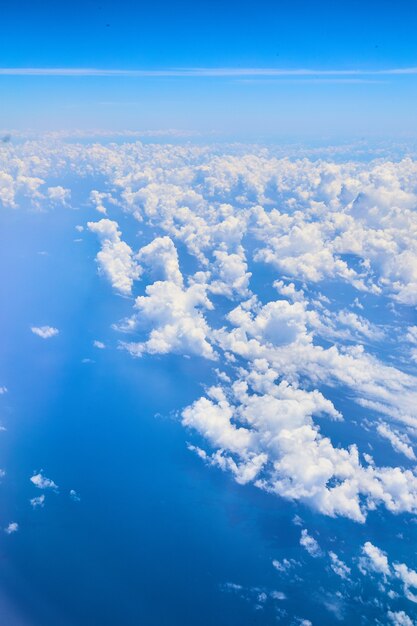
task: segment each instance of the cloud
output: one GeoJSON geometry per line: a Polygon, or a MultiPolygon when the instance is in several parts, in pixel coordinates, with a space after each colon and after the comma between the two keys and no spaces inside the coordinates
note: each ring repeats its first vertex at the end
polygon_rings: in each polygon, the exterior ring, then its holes
{"type": "Polygon", "coordinates": [[[414,626],[415,622],[413,622],[411,618],[403,611],[393,611],[389,610],[387,614],[389,621],[395,626],[414,626]]]}
{"type": "Polygon", "coordinates": [[[72,501],[76,502],[80,502],[81,499],[77,492],[73,489],[71,489],[69,493],[69,495],[72,501]]]}
{"type": "Polygon", "coordinates": [[[42,470],[38,473],[33,475],[30,479],[30,480],[34,485],[40,489],[48,489],[57,490],[58,488],[54,481],[44,476],[42,470]]]}
{"type": "Polygon", "coordinates": [[[44,507],[45,499],[45,495],[43,494],[41,495],[30,499],[30,503],[33,508],[42,508],[44,507]]]}
{"type": "Polygon", "coordinates": [[[362,550],[363,555],[359,561],[359,567],[362,573],[365,574],[371,572],[381,574],[385,576],[391,576],[391,570],[388,561],[387,554],[367,540],[367,542],[363,545],[362,550]]]}
{"type": "Polygon", "coordinates": [[[49,326],[43,326],[39,327],[33,326],[31,329],[32,333],[44,339],[52,338],[53,337],[59,334],[59,330],[57,328],[49,326]]]}
{"type": "Polygon", "coordinates": [[[158,281],[146,287],[145,291],[146,295],[137,297],[135,301],[136,314],[129,323],[132,329],[139,324],[143,327],[151,327],[148,339],[142,342],[123,342],[122,346],[135,356],[140,356],[145,353],[154,354],[166,354],[171,352],[189,355],[196,355],[215,360],[216,355],[208,339],[209,328],[201,310],[212,309],[212,305],[207,296],[205,285],[196,283],[187,288],[182,286],[182,277],[179,273],[176,261],[172,266],[169,261],[168,275],[176,280],[158,281]]]}
{"type": "Polygon", "coordinates": [[[93,346],[98,349],[105,349],[106,347],[106,346],[103,342],[98,340],[94,340],[93,342],[93,346]]]}
{"type": "Polygon", "coordinates": [[[308,554],[314,558],[321,557],[323,554],[321,549],[318,543],[315,538],[308,534],[308,531],[304,528],[301,533],[300,541],[300,545],[308,552],[308,554]]]}
{"type": "Polygon", "coordinates": [[[11,534],[15,533],[18,531],[19,527],[18,523],[14,522],[12,522],[8,524],[8,525],[4,530],[5,533],[10,535],[11,534]]]}
{"type": "Polygon", "coordinates": [[[348,579],[351,573],[351,569],[333,552],[331,551],[328,553],[331,561],[330,565],[333,571],[340,577],[344,579],[348,579]]]}
{"type": "Polygon", "coordinates": [[[183,282],[183,277],[180,270],[177,250],[171,238],[167,236],[156,238],[150,243],[140,249],[137,255],[137,259],[144,265],[148,266],[151,270],[153,279],[166,281],[174,283],[182,288],[183,282]]]}
{"type": "Polygon", "coordinates": [[[47,192],[47,196],[50,201],[56,204],[60,204],[67,205],[71,197],[71,193],[70,189],[65,188],[61,186],[55,186],[53,187],[48,187],[47,192]]]}
{"type": "MultiPolygon", "coordinates": [[[[417,603],[417,571],[410,568],[404,563],[394,562],[390,564],[386,552],[385,552],[368,541],[362,547],[362,555],[359,559],[358,566],[362,574],[366,575],[370,574],[382,576],[385,584],[389,586],[393,584],[397,581],[401,583],[405,598],[413,603],[417,603]]],[[[395,597],[395,592],[389,593],[389,597],[395,597]]],[[[400,617],[397,619],[402,619],[403,617],[400,612],[400,617]]]]}
{"type": "Polygon", "coordinates": [[[134,260],[132,250],[128,244],[121,240],[121,232],[119,231],[117,222],[106,219],[103,219],[98,222],[88,222],[88,226],[89,230],[97,234],[101,242],[102,247],[96,258],[100,271],[110,282],[114,288],[122,294],[129,295],[132,290],[133,282],[139,278],[140,274],[140,268],[134,260]]]}
{"type": "Polygon", "coordinates": [[[301,564],[300,563],[293,559],[287,559],[285,558],[281,561],[274,559],[272,562],[273,567],[278,571],[281,573],[284,573],[297,566],[301,564]]]}
{"type": "Polygon", "coordinates": [[[380,436],[388,440],[391,444],[394,450],[401,454],[405,456],[410,460],[417,460],[413,449],[410,444],[410,441],[406,435],[397,432],[391,429],[389,425],[384,423],[380,423],[377,427],[377,431],[380,436]]]}
{"type": "Polygon", "coordinates": [[[32,159],[34,147],[25,142],[8,147],[9,156],[1,162],[1,192],[8,206],[17,206],[26,197],[33,204],[46,197],[49,180],[59,180],[69,167],[76,181],[90,173],[94,188],[87,190],[92,205],[109,213],[116,209],[142,229],[137,233],[138,253],[123,240],[118,224],[110,218],[88,223],[102,244],[97,257],[99,270],[121,294],[130,295],[136,286],[139,294],[126,318],[112,327],[126,335],[120,344],[134,356],[176,354],[215,361],[219,383],[210,387],[180,413],[184,425],[197,440],[188,446],[206,463],[228,472],[240,483],[252,482],[255,486],[280,497],[303,502],[325,515],[342,515],[363,524],[369,511],[380,505],[394,513],[417,512],[417,476],[410,462],[414,460],[413,443],[417,430],[417,375],[410,360],[417,343],[411,320],[417,300],[417,213],[417,162],[414,157],[397,158],[397,147],[391,149],[392,158],[369,146],[330,147],[326,149],[224,145],[107,144],[60,141],[62,136],[52,135],[48,141],[36,142],[37,159],[32,159]],[[368,454],[376,432],[391,442],[410,469],[397,464],[378,466],[368,454]],[[327,419],[336,420],[345,444],[336,443],[325,428],[327,419]],[[366,438],[357,439],[357,428],[367,427],[366,438]],[[360,422],[356,414],[366,414],[368,420],[360,422]]]}
{"type": "Polygon", "coordinates": [[[252,482],[260,488],[284,497],[304,501],[328,516],[343,515],[360,522],[365,521],[367,509],[382,503],[391,511],[417,511],[417,477],[409,470],[361,464],[357,447],[353,444],[346,449],[333,446],[329,438],[322,436],[312,418],[326,416],[338,421],[342,417],[330,401],[317,391],[306,391],[291,385],[284,380],[277,384],[278,371],[268,367],[268,362],[258,358],[247,372],[241,371],[241,377],[225,389],[219,386],[208,389],[206,398],[202,397],[182,412],[183,424],[194,429],[206,439],[215,452],[199,454],[205,461],[232,473],[239,483],[252,482]]]}
{"type": "Polygon", "coordinates": [[[99,77],[161,78],[168,77],[269,77],[277,78],[290,77],[311,77],[320,76],[325,77],[356,76],[404,76],[417,74],[417,67],[370,69],[336,69],[284,68],[252,68],[218,67],[209,68],[199,67],[157,69],[117,69],[95,68],[56,68],[28,67],[10,68],[2,67],[0,71],[0,76],[18,76],[99,77]]]}
{"type": "Polygon", "coordinates": [[[414,570],[409,568],[406,564],[402,563],[393,563],[393,569],[396,576],[402,581],[403,585],[404,593],[406,598],[414,603],[417,603],[417,572],[414,570]],[[415,591],[411,591],[412,588],[415,591]]]}

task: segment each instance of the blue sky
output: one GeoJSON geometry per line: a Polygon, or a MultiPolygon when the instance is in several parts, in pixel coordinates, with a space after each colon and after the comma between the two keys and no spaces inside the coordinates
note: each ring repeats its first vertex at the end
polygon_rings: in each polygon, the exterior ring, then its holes
{"type": "Polygon", "coordinates": [[[177,3],[77,2],[69,4],[46,2],[38,4],[18,2],[2,10],[1,69],[23,68],[80,70],[167,71],[166,76],[18,76],[0,75],[2,127],[26,129],[88,128],[125,129],[176,128],[199,131],[235,134],[241,137],[278,136],[350,137],[383,135],[408,136],[415,134],[416,124],[415,106],[417,75],[388,72],[417,67],[417,45],[414,31],[417,9],[412,1],[395,3],[263,2],[257,3],[177,3]],[[177,76],[171,74],[176,68],[247,69],[246,76],[177,76]],[[258,76],[259,69],[291,71],[316,70],[316,75],[258,76]]]}
{"type": "Polygon", "coordinates": [[[8,626],[286,626],[417,626],[417,76],[416,2],[261,2],[254,3],[16,2],[0,9],[0,319],[0,620],[8,626]]]}

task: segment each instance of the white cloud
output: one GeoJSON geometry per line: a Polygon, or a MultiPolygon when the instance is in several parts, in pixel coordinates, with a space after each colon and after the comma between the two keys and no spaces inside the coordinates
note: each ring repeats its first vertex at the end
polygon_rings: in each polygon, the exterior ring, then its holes
{"type": "Polygon", "coordinates": [[[135,303],[137,313],[135,317],[136,323],[151,328],[148,339],[142,342],[126,342],[122,344],[133,356],[140,356],[145,353],[156,354],[165,354],[172,352],[188,355],[198,355],[211,359],[215,359],[215,353],[208,339],[209,328],[202,313],[201,309],[211,309],[212,305],[208,299],[204,285],[194,284],[186,289],[172,281],[158,281],[146,287],[146,295],[137,297],[135,303]]]}
{"type": "Polygon", "coordinates": [[[321,557],[323,554],[321,549],[316,539],[310,535],[306,529],[302,529],[300,540],[300,544],[308,553],[308,554],[314,558],[321,557]]]}
{"type": "Polygon", "coordinates": [[[213,254],[215,261],[211,267],[214,279],[210,284],[209,288],[212,293],[219,294],[232,298],[235,296],[245,297],[249,295],[249,284],[251,273],[247,271],[248,267],[245,256],[243,247],[239,245],[237,252],[229,253],[224,250],[215,250],[213,254]]]}
{"type": "Polygon", "coordinates": [[[400,579],[403,584],[404,592],[406,598],[414,603],[417,603],[417,572],[414,570],[409,568],[406,564],[402,563],[393,563],[393,569],[396,576],[400,579]]]}
{"type": "Polygon", "coordinates": [[[57,490],[58,488],[54,481],[44,476],[42,470],[38,473],[33,475],[30,479],[30,480],[34,485],[40,489],[48,489],[57,490]]]}
{"type": "Polygon", "coordinates": [[[33,508],[42,508],[44,507],[45,499],[45,495],[43,494],[41,495],[30,499],[30,503],[33,508]]]}
{"type": "Polygon", "coordinates": [[[330,565],[333,571],[340,577],[344,579],[348,579],[351,573],[351,569],[333,552],[330,550],[329,555],[331,563],[330,565]]]}
{"type": "Polygon", "coordinates": [[[48,187],[47,192],[47,196],[50,201],[56,204],[61,204],[65,205],[69,202],[71,195],[71,191],[61,186],[56,186],[52,187],[48,187]]]}
{"type": "Polygon", "coordinates": [[[177,250],[171,238],[167,236],[155,238],[152,242],[141,248],[137,255],[138,260],[144,265],[148,266],[151,270],[153,279],[172,282],[181,287],[183,286],[183,277],[180,270],[177,250]]]}
{"type": "Polygon", "coordinates": [[[79,502],[81,499],[77,492],[73,489],[71,489],[69,493],[70,498],[75,502],[79,502]]]}
{"type": "Polygon", "coordinates": [[[106,347],[106,346],[103,342],[98,340],[94,340],[92,345],[98,349],[105,349],[106,347]]]}
{"type": "Polygon", "coordinates": [[[391,429],[389,425],[384,423],[380,423],[377,427],[377,431],[381,437],[385,438],[390,442],[394,450],[401,454],[405,455],[409,460],[417,460],[413,449],[410,444],[410,440],[408,438],[405,434],[401,434],[391,429]]]}
{"type": "Polygon", "coordinates": [[[103,190],[91,189],[90,202],[103,213],[116,207],[144,228],[138,236],[138,255],[122,238],[117,222],[106,218],[88,225],[102,240],[97,260],[100,270],[120,293],[129,295],[140,275],[144,284],[130,316],[114,328],[130,334],[123,344],[133,355],[175,353],[217,360],[222,382],[182,411],[183,424],[206,439],[192,448],[206,463],[230,472],[240,483],[253,482],[257,487],[292,500],[301,500],[326,515],[342,515],[363,523],[369,510],[381,505],[393,512],[417,512],[417,477],[414,469],[406,470],[398,466],[378,467],[355,442],[356,430],[350,427],[356,411],[351,399],[376,423],[368,432],[369,444],[376,431],[413,462],[412,444],[417,430],[417,379],[408,358],[416,352],[417,332],[408,320],[417,301],[417,161],[411,158],[364,161],[339,158],[342,148],[326,150],[324,160],[315,149],[291,149],[239,146],[112,144],[59,143],[54,139],[36,144],[36,159],[29,144],[11,146],[7,159],[0,155],[2,202],[16,208],[24,197],[32,206],[47,197],[48,179],[56,180],[69,168],[75,177],[91,176],[104,181],[103,190]],[[322,419],[339,419],[349,442],[344,448],[323,435],[322,419]],[[380,313],[391,300],[390,319],[380,324],[380,313]],[[345,398],[345,416],[329,398],[345,398]],[[219,295],[236,301],[232,308],[219,295]],[[345,303],[351,298],[357,312],[345,303]],[[394,345],[401,343],[401,355],[394,345]]]}
{"type": "MultiPolygon", "coordinates": [[[[362,555],[359,559],[358,566],[361,572],[365,575],[370,573],[382,576],[386,585],[392,585],[397,579],[402,585],[405,598],[413,603],[417,603],[417,571],[410,568],[404,563],[394,562],[390,565],[387,555],[384,551],[367,541],[362,547],[362,555]]],[[[397,597],[397,594],[391,589],[388,593],[388,597],[397,597]]],[[[400,612],[398,620],[403,618],[400,612]]]]}
{"type": "Polygon", "coordinates": [[[274,591],[271,593],[271,597],[276,600],[283,601],[287,599],[286,593],[278,591],[274,591]]]}
{"type": "Polygon", "coordinates": [[[18,523],[14,522],[12,522],[8,524],[8,525],[4,530],[5,533],[8,534],[12,534],[17,532],[19,528],[19,527],[18,523]]]}
{"type": "Polygon", "coordinates": [[[389,621],[395,626],[414,626],[415,622],[403,611],[393,611],[389,610],[387,614],[389,621]]]}
{"type": "Polygon", "coordinates": [[[140,268],[134,260],[132,250],[128,244],[121,239],[121,232],[119,231],[117,222],[106,219],[103,219],[98,222],[88,222],[87,227],[93,232],[97,234],[101,242],[102,247],[100,251],[97,255],[97,262],[101,273],[103,273],[117,291],[125,295],[129,295],[132,290],[133,282],[139,278],[140,274],[140,268]]]}
{"type": "Polygon", "coordinates": [[[155,78],[192,77],[229,77],[233,78],[242,77],[253,77],[284,78],[293,77],[298,78],[324,77],[337,80],[339,77],[404,76],[417,74],[417,67],[411,66],[409,67],[389,68],[371,68],[367,69],[355,67],[351,68],[310,68],[242,67],[189,67],[154,69],[98,68],[58,67],[54,68],[48,67],[6,67],[0,68],[0,75],[15,76],[47,76],[70,77],[76,76],[105,77],[143,78],[150,77],[155,78]]]}
{"type": "Polygon", "coordinates": [[[284,573],[297,566],[299,563],[293,559],[287,559],[285,558],[281,561],[274,559],[272,562],[273,567],[278,571],[281,573],[284,573]]]}
{"type": "Polygon", "coordinates": [[[359,567],[362,573],[365,574],[369,572],[390,576],[391,572],[388,560],[386,553],[368,541],[362,546],[362,556],[359,561],[359,567]]]}
{"type": "Polygon", "coordinates": [[[33,333],[42,338],[45,339],[51,338],[59,334],[59,330],[57,328],[49,326],[44,326],[38,327],[35,326],[31,327],[32,334],[33,333]]]}

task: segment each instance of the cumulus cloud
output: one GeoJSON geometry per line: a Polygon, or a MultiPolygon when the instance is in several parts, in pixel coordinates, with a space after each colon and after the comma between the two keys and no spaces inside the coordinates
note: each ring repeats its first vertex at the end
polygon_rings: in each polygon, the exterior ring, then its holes
{"type": "Polygon", "coordinates": [[[72,501],[76,502],[80,502],[81,499],[77,492],[73,489],[71,489],[69,493],[69,495],[72,501]]]}
{"type": "Polygon", "coordinates": [[[43,494],[41,495],[30,499],[30,503],[33,509],[34,508],[42,508],[44,507],[45,499],[45,495],[43,494]]]}
{"type": "Polygon", "coordinates": [[[330,550],[329,555],[331,563],[330,565],[333,571],[340,577],[344,579],[348,579],[351,573],[351,569],[333,552],[330,550]]]}
{"type": "Polygon", "coordinates": [[[362,550],[363,555],[359,561],[359,567],[362,573],[366,574],[366,573],[370,572],[382,574],[385,576],[390,576],[391,572],[386,553],[368,541],[363,545],[362,550]]]}
{"type": "Polygon", "coordinates": [[[267,360],[257,359],[248,371],[241,370],[241,377],[225,389],[220,386],[209,388],[207,398],[202,397],[182,412],[183,424],[196,430],[203,435],[215,451],[199,455],[206,461],[232,473],[239,483],[252,482],[261,489],[291,499],[304,501],[328,516],[342,515],[360,522],[364,522],[368,509],[382,503],[392,512],[417,511],[417,476],[410,470],[361,464],[357,447],[353,444],[348,448],[334,447],[329,438],[321,435],[314,419],[326,417],[338,421],[342,417],[330,401],[317,390],[305,391],[283,380],[277,383],[278,371],[269,367],[267,360]]]}
{"type": "Polygon", "coordinates": [[[394,450],[401,454],[405,455],[409,460],[416,460],[416,457],[413,448],[411,447],[409,438],[405,434],[401,434],[391,429],[389,425],[384,423],[380,423],[377,427],[377,431],[380,436],[388,440],[391,444],[394,450]]]}
{"type": "Polygon", "coordinates": [[[215,359],[215,353],[208,338],[209,328],[203,314],[203,309],[211,309],[212,305],[207,295],[205,286],[197,283],[185,288],[176,282],[168,280],[156,282],[146,287],[146,295],[137,297],[135,303],[136,314],[130,326],[140,325],[151,328],[148,339],[142,342],[126,342],[122,344],[133,356],[140,356],[145,353],[156,354],[165,354],[172,352],[189,355],[196,355],[211,359],[215,359]]]}
{"type": "MultiPolygon", "coordinates": [[[[304,150],[287,159],[288,148],[182,145],[39,143],[36,159],[29,144],[11,146],[7,159],[0,155],[2,203],[18,207],[20,197],[30,198],[32,205],[47,197],[48,177],[58,178],[69,166],[74,176],[84,177],[86,171],[95,181],[88,200],[101,213],[121,210],[143,229],[138,235],[138,253],[123,240],[118,223],[109,218],[87,224],[102,242],[97,257],[99,270],[120,294],[131,295],[135,281],[141,278],[131,314],[113,327],[130,336],[120,344],[133,355],[173,353],[216,360],[218,382],[181,412],[183,425],[197,434],[198,444],[188,446],[206,463],[229,472],[240,484],[251,482],[259,488],[292,500],[301,500],[326,515],[341,515],[363,523],[369,510],[382,505],[392,512],[417,512],[417,476],[412,466],[378,465],[355,441],[353,422],[360,425],[356,413],[368,415],[368,439],[376,432],[403,455],[403,464],[415,462],[413,443],[417,430],[417,378],[411,360],[417,356],[417,330],[410,320],[417,301],[417,162],[411,158],[332,162],[334,151],[321,158],[304,150]],[[346,435],[344,447],[325,434],[325,419],[337,420],[346,435]]],[[[330,567],[343,573],[342,561],[332,552],[330,567]]]]}
{"type": "Polygon", "coordinates": [[[387,614],[389,621],[395,626],[414,626],[415,622],[403,611],[393,611],[389,610],[387,614]]]}
{"type": "Polygon", "coordinates": [[[156,238],[149,244],[141,248],[137,255],[138,260],[144,265],[150,268],[153,278],[157,280],[167,281],[174,283],[180,287],[183,285],[183,277],[180,270],[177,250],[171,238],[167,236],[156,238]]]}
{"type": "MultiPolygon", "coordinates": [[[[410,568],[407,564],[399,562],[389,562],[387,553],[368,541],[362,547],[362,555],[359,559],[358,566],[362,574],[366,575],[369,574],[382,576],[385,584],[389,587],[398,582],[401,584],[404,596],[408,600],[413,603],[417,603],[417,571],[410,568]]],[[[391,590],[387,595],[394,598],[397,594],[391,590]]],[[[400,612],[399,620],[403,618],[400,612]]]]}
{"type": "Polygon", "coordinates": [[[403,584],[404,594],[406,598],[414,603],[417,603],[417,572],[409,567],[404,563],[393,563],[393,569],[395,574],[400,580],[403,584]]]}
{"type": "Polygon", "coordinates": [[[49,200],[53,203],[66,205],[69,201],[71,196],[71,190],[60,186],[55,186],[53,187],[48,187],[47,192],[47,196],[49,200]]]}
{"type": "Polygon", "coordinates": [[[309,555],[315,558],[322,556],[322,551],[316,539],[310,535],[306,529],[302,529],[300,540],[300,545],[307,551],[309,555]]]}
{"type": "Polygon", "coordinates": [[[4,530],[5,533],[10,535],[17,532],[19,528],[19,526],[17,522],[10,522],[6,528],[4,530]]]}
{"type": "Polygon", "coordinates": [[[42,339],[46,339],[51,338],[59,334],[59,330],[57,328],[50,326],[43,326],[39,327],[33,326],[31,328],[32,333],[42,338],[42,339]]]}
{"type": "Polygon", "coordinates": [[[30,480],[37,488],[42,489],[46,489],[57,490],[58,488],[54,481],[44,476],[42,470],[38,473],[33,475],[30,480]]]}
{"type": "Polygon", "coordinates": [[[273,567],[280,573],[285,573],[300,564],[295,560],[293,559],[287,559],[285,558],[281,561],[274,559],[272,562],[273,567]]]}
{"type": "Polygon", "coordinates": [[[100,272],[108,279],[114,288],[122,294],[129,295],[132,290],[133,282],[139,278],[140,274],[140,268],[134,259],[133,251],[128,244],[121,239],[121,233],[118,229],[118,223],[107,219],[103,219],[98,222],[88,222],[88,226],[89,230],[97,234],[101,242],[101,249],[96,257],[100,272]]]}

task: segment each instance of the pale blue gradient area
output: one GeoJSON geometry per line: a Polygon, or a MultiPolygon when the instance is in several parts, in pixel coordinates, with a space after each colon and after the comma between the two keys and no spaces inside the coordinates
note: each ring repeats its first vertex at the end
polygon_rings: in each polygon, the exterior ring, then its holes
{"type": "Polygon", "coordinates": [[[254,136],[303,137],[415,136],[417,132],[415,105],[417,90],[417,74],[383,74],[387,71],[417,67],[417,43],[415,35],[417,8],[412,0],[403,0],[395,4],[387,2],[270,2],[210,3],[178,2],[136,3],[122,2],[77,2],[66,4],[45,1],[39,4],[19,1],[3,10],[1,17],[0,59],[2,68],[96,68],[100,70],[158,71],[179,68],[279,69],[283,70],[354,71],[359,75],[327,75],[272,77],[184,77],[0,76],[0,127],[7,129],[59,129],[63,128],[160,129],[179,128],[207,133],[214,132],[248,139],[254,136]]]}

